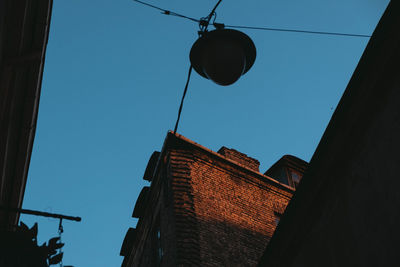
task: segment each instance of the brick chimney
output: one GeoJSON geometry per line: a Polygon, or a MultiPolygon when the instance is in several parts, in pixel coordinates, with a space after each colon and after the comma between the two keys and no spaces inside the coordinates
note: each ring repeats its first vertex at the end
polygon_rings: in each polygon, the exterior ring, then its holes
{"type": "Polygon", "coordinates": [[[259,168],[260,162],[256,159],[250,157],[245,154],[238,151],[234,149],[230,149],[223,146],[218,151],[218,153],[229,159],[234,161],[251,169],[255,171],[259,172],[259,168]]]}

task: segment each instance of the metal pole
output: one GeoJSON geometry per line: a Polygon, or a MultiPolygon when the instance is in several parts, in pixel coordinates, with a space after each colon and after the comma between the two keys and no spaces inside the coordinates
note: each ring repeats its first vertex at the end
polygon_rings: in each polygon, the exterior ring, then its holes
{"type": "Polygon", "coordinates": [[[23,214],[27,214],[39,216],[55,218],[69,220],[80,222],[81,221],[81,217],[76,217],[59,214],[50,213],[26,209],[16,208],[9,208],[4,206],[0,206],[0,210],[10,211],[11,212],[15,212],[23,214]]]}

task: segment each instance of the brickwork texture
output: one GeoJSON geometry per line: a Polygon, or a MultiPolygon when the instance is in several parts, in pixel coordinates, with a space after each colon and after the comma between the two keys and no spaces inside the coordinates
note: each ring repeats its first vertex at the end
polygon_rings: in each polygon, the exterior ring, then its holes
{"type": "Polygon", "coordinates": [[[280,216],[284,211],[294,192],[294,189],[260,173],[258,161],[236,150],[223,147],[217,153],[207,149],[181,136],[177,137],[169,132],[149,191],[149,199],[155,203],[147,203],[143,218],[139,218],[137,242],[135,244],[125,266],[173,266],[256,266],[260,258],[276,228],[280,216]],[[159,260],[145,259],[149,257],[155,257],[156,253],[150,251],[159,249],[159,260]],[[155,232],[161,229],[161,233],[158,241],[155,232]],[[161,248],[157,248],[157,242],[161,243],[161,248]]]}

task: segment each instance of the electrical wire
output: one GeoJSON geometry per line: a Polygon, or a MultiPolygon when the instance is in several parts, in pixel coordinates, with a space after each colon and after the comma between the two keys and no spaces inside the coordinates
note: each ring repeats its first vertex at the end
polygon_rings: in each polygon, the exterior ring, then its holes
{"type": "MultiPolygon", "coordinates": [[[[216,10],[219,5],[222,1],[223,0],[219,0],[210,13],[207,18],[208,18],[207,25],[208,27],[208,25],[216,10]]],[[[207,29],[207,27],[205,28],[207,29]]]]}
{"type": "Polygon", "coordinates": [[[178,115],[174,130],[174,133],[176,136],[177,132],[178,126],[181,114],[184,101],[184,99],[186,95],[190,79],[192,70],[193,68],[191,64],[189,68],[189,69],[186,83],[183,94],[180,105],[178,113],[178,115]]]}
{"type": "Polygon", "coordinates": [[[221,2],[223,0],[219,0],[211,11],[207,17],[204,17],[200,19],[199,25],[200,29],[199,36],[206,32],[212,18],[213,16],[214,18],[213,24],[214,23],[215,23],[216,16],[216,12],[215,11],[218,6],[221,2]]]}
{"type": "MultiPolygon", "coordinates": [[[[217,28],[222,28],[226,27],[229,28],[250,29],[254,30],[275,31],[285,32],[304,33],[310,34],[331,35],[341,36],[360,37],[372,37],[368,35],[357,34],[343,33],[332,32],[312,31],[305,30],[287,29],[260,27],[243,26],[235,25],[226,25],[219,23],[215,23],[216,17],[216,10],[222,0],[218,1],[207,17],[204,17],[199,20],[174,12],[143,2],[139,0],[133,0],[133,1],[147,6],[158,10],[162,11],[162,14],[175,16],[187,19],[199,23],[200,30],[199,34],[206,32],[212,18],[214,17],[213,24],[217,28]]],[[[186,83],[178,112],[177,120],[174,129],[174,133],[176,136],[179,123],[184,101],[187,91],[193,67],[190,65],[189,69],[186,83]]]]}
{"type": "Polygon", "coordinates": [[[357,34],[347,33],[330,32],[316,31],[303,30],[287,29],[276,28],[260,27],[242,26],[230,25],[223,25],[228,28],[248,29],[258,30],[273,31],[287,32],[302,33],[312,34],[329,35],[344,36],[355,37],[359,37],[368,38],[372,36],[370,35],[357,34]]]}
{"type": "MultiPolygon", "coordinates": [[[[183,94],[178,112],[178,115],[174,130],[174,133],[176,136],[179,123],[182,110],[184,101],[187,91],[191,75],[192,70],[193,68],[191,64],[189,68],[189,69],[186,83],[183,94]]],[[[201,27],[201,31],[206,31],[208,26],[211,19],[214,15],[214,13],[216,18],[216,14],[215,11],[220,3],[223,1],[221,0],[219,0],[210,13],[206,18],[206,23],[202,29],[201,27]]],[[[201,21],[200,19],[199,23],[201,21]]],[[[136,1],[138,0],[133,0],[136,1]]]]}
{"type": "Polygon", "coordinates": [[[190,17],[184,15],[168,10],[152,5],[148,3],[137,0],[132,0],[135,2],[137,2],[146,6],[162,11],[162,14],[167,15],[169,15],[184,18],[195,22],[198,23],[200,22],[200,20],[190,17]]]}
{"type": "MultiPolygon", "coordinates": [[[[225,25],[221,23],[215,23],[215,19],[214,18],[213,25],[223,26],[228,28],[247,29],[253,30],[276,31],[282,32],[303,33],[310,34],[325,35],[344,36],[351,37],[370,38],[371,35],[360,34],[344,33],[333,32],[317,31],[304,30],[290,29],[263,27],[242,26],[238,25],[225,25]]],[[[171,11],[143,2],[139,0],[132,0],[134,1],[155,9],[162,11],[162,14],[175,16],[187,19],[197,23],[203,23],[200,28],[200,30],[206,30],[214,14],[216,9],[222,0],[219,0],[212,10],[208,16],[200,19],[200,20],[190,17],[171,11]]]]}
{"type": "Polygon", "coordinates": [[[217,8],[222,1],[223,0],[219,0],[210,13],[209,17],[210,15],[210,19],[215,12],[217,8]]]}

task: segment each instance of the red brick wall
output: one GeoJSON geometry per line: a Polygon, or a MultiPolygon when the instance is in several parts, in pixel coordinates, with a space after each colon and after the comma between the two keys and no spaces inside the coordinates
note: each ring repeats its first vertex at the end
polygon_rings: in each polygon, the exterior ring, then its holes
{"type": "Polygon", "coordinates": [[[259,162],[235,150],[223,148],[220,155],[183,137],[179,137],[169,134],[164,147],[150,186],[146,200],[142,203],[144,210],[136,227],[137,234],[130,253],[125,258],[123,267],[142,266],[159,266],[159,243],[162,248],[161,266],[256,266],[276,227],[277,214],[282,214],[293,194],[293,189],[278,182],[258,172],[259,162]],[[156,234],[160,228],[161,240],[156,234]]]}
{"type": "MultiPolygon", "coordinates": [[[[193,200],[194,195],[191,180],[191,167],[193,164],[193,154],[189,151],[181,150],[179,151],[172,151],[169,156],[170,160],[168,165],[170,182],[170,187],[169,194],[172,199],[172,204],[170,207],[173,211],[173,215],[175,219],[175,227],[176,239],[170,242],[175,242],[176,248],[176,265],[181,266],[200,265],[198,238],[198,228],[193,200]]],[[[168,263],[165,264],[168,266],[173,266],[168,263]]]]}
{"type": "Polygon", "coordinates": [[[198,149],[183,149],[181,150],[172,150],[169,155],[171,195],[176,223],[176,249],[178,265],[227,266],[256,266],[257,263],[276,227],[276,213],[282,214],[292,195],[293,191],[286,187],[278,184],[266,177],[231,163],[219,157],[198,149]]]}
{"type": "Polygon", "coordinates": [[[256,159],[250,157],[245,154],[238,151],[234,149],[230,149],[223,146],[217,152],[227,158],[232,160],[255,171],[259,172],[259,168],[260,162],[256,159]]]}

